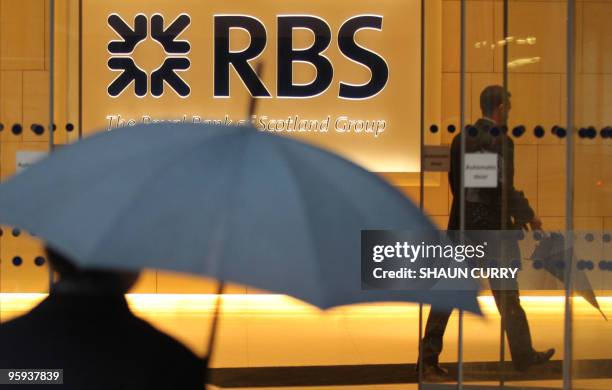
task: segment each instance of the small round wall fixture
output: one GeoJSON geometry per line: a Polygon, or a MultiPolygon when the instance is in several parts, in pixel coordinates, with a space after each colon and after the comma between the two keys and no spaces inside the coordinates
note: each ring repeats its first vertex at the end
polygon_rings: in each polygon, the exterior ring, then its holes
{"type": "Polygon", "coordinates": [[[537,125],[534,129],[534,134],[537,138],[541,138],[545,135],[545,131],[543,127],[539,125],[537,125]]]}
{"type": "Polygon", "coordinates": [[[525,126],[521,125],[517,125],[519,126],[515,126],[512,131],[513,136],[518,138],[522,136],[525,132],[526,130],[525,126]]]}
{"type": "Polygon", "coordinates": [[[21,134],[23,129],[22,128],[21,124],[17,123],[13,125],[11,130],[14,135],[19,135],[21,134]]]}
{"type": "Polygon", "coordinates": [[[44,128],[42,125],[38,124],[33,124],[31,125],[31,129],[36,135],[40,135],[44,134],[44,128]]]}

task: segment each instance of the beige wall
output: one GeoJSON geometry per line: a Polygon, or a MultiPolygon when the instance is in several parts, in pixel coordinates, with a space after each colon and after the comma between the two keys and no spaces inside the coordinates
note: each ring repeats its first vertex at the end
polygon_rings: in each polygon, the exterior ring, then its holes
{"type": "MultiPolygon", "coordinates": [[[[48,54],[48,2],[43,0],[26,0],[22,1],[0,0],[0,122],[5,127],[0,134],[0,176],[3,180],[15,171],[15,154],[17,150],[48,150],[48,125],[49,121],[48,84],[49,71],[48,54]],[[45,126],[45,134],[39,136],[30,130],[31,124],[40,124],[45,126]],[[21,133],[16,135],[10,130],[14,125],[20,125],[23,129],[21,133]]],[[[34,265],[34,258],[42,253],[37,241],[22,235],[14,237],[9,229],[3,227],[3,233],[0,239],[0,281],[3,291],[30,291],[45,290],[47,278],[47,268],[34,265]],[[23,264],[18,267],[13,266],[12,258],[19,255],[23,260],[23,264]]]]}
{"type": "MultiPolygon", "coordinates": [[[[524,124],[529,133],[516,140],[516,186],[524,191],[547,228],[563,228],[565,223],[565,143],[550,134],[552,125],[564,125],[566,119],[565,86],[565,31],[566,3],[562,1],[512,1],[509,10],[510,35],[516,39],[509,46],[509,61],[539,57],[538,62],[512,68],[508,79],[513,98],[510,125],[524,124]],[[539,140],[531,134],[535,125],[542,125],[548,133],[539,140]],[[518,45],[517,40],[535,36],[535,44],[518,45]]],[[[47,150],[48,135],[48,28],[49,2],[44,0],[0,0],[0,122],[5,126],[0,135],[0,176],[5,179],[14,173],[16,150],[47,150]],[[41,137],[30,130],[31,124],[44,124],[45,132],[41,137]],[[11,131],[12,124],[21,124],[24,132],[15,136],[11,131]]],[[[609,26],[612,16],[612,1],[585,1],[577,3],[576,115],[578,126],[612,126],[612,30],[609,26]]],[[[442,128],[438,135],[426,134],[427,144],[449,143],[453,137],[445,130],[449,123],[459,127],[459,0],[427,0],[427,83],[426,126],[436,124],[442,128]]],[[[502,51],[498,41],[502,40],[502,2],[498,0],[472,0],[467,3],[468,26],[467,31],[466,118],[469,123],[478,118],[478,93],[487,84],[502,82],[502,51]]],[[[612,229],[612,160],[612,141],[599,138],[592,140],[577,139],[576,155],[575,220],[577,229],[612,229]]],[[[78,131],[66,132],[66,123],[78,124],[78,9],[76,0],[56,1],[56,53],[59,60],[56,64],[56,143],[76,141],[78,131]]],[[[47,284],[47,269],[34,265],[34,258],[42,253],[39,242],[23,235],[15,238],[4,228],[4,233],[0,238],[0,281],[2,291],[44,291],[47,284]],[[12,266],[11,259],[19,254],[25,263],[19,267],[12,266]]],[[[445,175],[426,174],[425,209],[440,226],[445,226],[451,199],[445,175]]],[[[141,285],[141,291],[176,291],[176,279],[149,273],[141,285]]],[[[390,177],[410,197],[418,201],[419,190],[414,177],[399,176],[390,177]]],[[[179,284],[191,291],[202,291],[202,283],[193,281],[179,284]]]]}

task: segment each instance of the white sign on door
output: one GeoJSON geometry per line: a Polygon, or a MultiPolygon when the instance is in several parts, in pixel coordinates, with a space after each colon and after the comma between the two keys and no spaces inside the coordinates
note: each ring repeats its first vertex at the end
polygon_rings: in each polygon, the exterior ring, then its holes
{"type": "Polygon", "coordinates": [[[498,185],[498,155],[494,153],[466,153],[464,161],[465,165],[464,173],[465,177],[465,188],[496,188],[498,185]]]}
{"type": "Polygon", "coordinates": [[[41,160],[48,155],[48,152],[42,151],[18,151],[16,154],[16,174],[18,174],[30,166],[41,160]]]}

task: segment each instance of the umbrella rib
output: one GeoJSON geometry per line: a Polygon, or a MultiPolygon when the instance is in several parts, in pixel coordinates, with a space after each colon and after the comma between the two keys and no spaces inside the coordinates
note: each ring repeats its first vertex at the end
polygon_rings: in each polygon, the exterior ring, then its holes
{"type": "MultiPolygon", "coordinates": [[[[298,190],[297,192],[298,196],[301,201],[300,204],[304,205],[302,214],[303,214],[307,229],[309,241],[312,243],[311,248],[314,248],[313,254],[317,259],[321,252],[314,237],[314,231],[312,227],[312,223],[309,217],[309,204],[305,200],[302,194],[302,186],[297,178],[298,177],[297,172],[294,168],[290,158],[288,156],[290,155],[289,151],[285,149],[284,144],[277,142],[273,142],[274,150],[278,153],[283,156],[282,160],[286,161],[288,169],[292,172],[291,177],[295,184],[298,190]]],[[[314,261],[314,263],[317,268],[317,276],[324,271],[319,266],[318,261],[314,261]]],[[[314,164],[305,164],[312,168],[314,164]]]]}

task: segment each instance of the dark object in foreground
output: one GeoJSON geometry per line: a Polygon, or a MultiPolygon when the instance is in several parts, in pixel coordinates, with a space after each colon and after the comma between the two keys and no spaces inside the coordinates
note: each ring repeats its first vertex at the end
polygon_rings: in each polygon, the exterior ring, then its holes
{"type": "Polygon", "coordinates": [[[203,389],[205,364],[186,348],[170,337],[160,332],[131,313],[123,296],[90,296],[60,293],[53,293],[25,316],[10,321],[0,326],[0,368],[56,368],[64,370],[64,389],[203,389]]]}
{"type": "Polygon", "coordinates": [[[128,389],[132,390],[169,389],[202,390],[205,382],[205,364],[183,345],[132,314],[123,295],[128,291],[138,278],[138,274],[78,269],[69,259],[49,248],[47,252],[51,266],[60,276],[60,281],[54,285],[50,295],[26,315],[0,325],[0,368],[11,369],[63,369],[63,389],[87,390],[128,389]]]}

